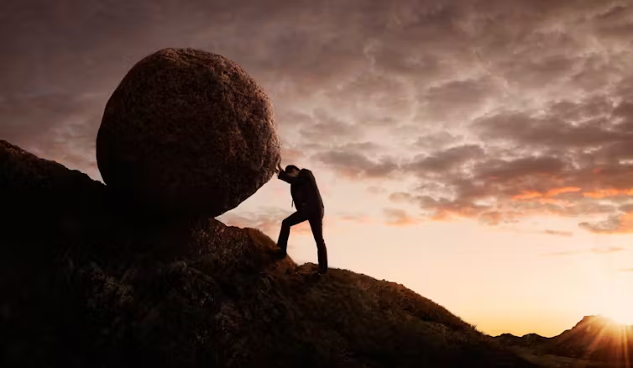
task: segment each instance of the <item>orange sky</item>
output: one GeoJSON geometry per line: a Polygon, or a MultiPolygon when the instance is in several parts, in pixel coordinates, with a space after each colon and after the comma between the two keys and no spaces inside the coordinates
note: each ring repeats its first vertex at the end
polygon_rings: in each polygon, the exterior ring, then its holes
{"type": "MultiPolygon", "coordinates": [[[[508,332],[520,335],[533,332],[552,337],[572,326],[586,315],[603,313],[633,325],[633,300],[628,296],[633,287],[633,273],[630,269],[633,253],[630,246],[633,234],[596,234],[579,229],[577,218],[537,216],[524,219],[520,222],[491,226],[466,218],[444,221],[423,220],[413,217],[414,211],[410,210],[410,217],[400,223],[380,220],[381,200],[367,201],[371,196],[356,182],[344,182],[317,167],[314,171],[320,186],[339,190],[325,190],[324,197],[326,207],[325,232],[331,267],[347,268],[379,278],[398,282],[439,303],[481,330],[492,335],[508,332]],[[360,215],[343,218],[335,213],[354,210],[360,215]]],[[[240,226],[260,226],[272,239],[277,239],[279,220],[291,213],[288,184],[275,179],[235,210],[220,217],[228,223],[240,226]],[[251,216],[262,211],[262,203],[277,203],[276,212],[258,219],[251,216]]],[[[316,248],[308,226],[304,224],[292,229],[288,253],[298,262],[316,262],[316,248]]]]}
{"type": "MultiPolygon", "coordinates": [[[[176,0],[91,2],[31,0],[0,2],[0,137],[39,155],[81,170],[98,179],[94,144],[105,102],[127,71],[141,58],[164,47],[194,47],[221,54],[239,63],[271,95],[283,148],[283,163],[312,169],[322,191],[326,208],[325,234],[331,265],[398,282],[441,304],[485,332],[558,334],[588,314],[603,313],[633,323],[633,270],[633,49],[630,36],[633,25],[633,6],[627,1],[465,0],[322,1],[246,0],[188,1],[186,6],[176,0]]],[[[274,179],[252,197],[220,219],[230,224],[259,227],[275,239],[282,219],[291,213],[288,185],[274,179]]],[[[291,231],[289,254],[298,262],[317,261],[313,240],[305,227],[291,231]]]]}

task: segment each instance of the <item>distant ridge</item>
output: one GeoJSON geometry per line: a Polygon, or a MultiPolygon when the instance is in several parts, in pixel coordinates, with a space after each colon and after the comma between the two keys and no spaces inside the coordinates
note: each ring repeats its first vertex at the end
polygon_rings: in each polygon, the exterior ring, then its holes
{"type": "Polygon", "coordinates": [[[525,358],[527,353],[539,356],[552,355],[602,363],[606,367],[620,367],[633,366],[633,339],[633,326],[622,325],[607,317],[599,315],[591,315],[585,317],[571,328],[554,337],[548,338],[535,334],[529,334],[519,337],[509,334],[500,335],[494,338],[503,345],[519,349],[525,358]]]}

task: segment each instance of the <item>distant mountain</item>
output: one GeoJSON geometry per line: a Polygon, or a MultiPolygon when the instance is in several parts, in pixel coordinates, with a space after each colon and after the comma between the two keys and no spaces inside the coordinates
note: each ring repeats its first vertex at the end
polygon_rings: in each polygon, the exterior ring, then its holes
{"type": "Polygon", "coordinates": [[[624,367],[628,364],[633,366],[633,351],[633,326],[627,326],[620,324],[609,318],[602,316],[586,316],[572,328],[552,338],[547,338],[534,334],[530,334],[519,337],[509,334],[504,334],[494,337],[498,342],[506,346],[523,349],[537,355],[544,355],[548,354],[558,356],[597,362],[607,364],[607,366],[624,367]]]}
{"type": "Polygon", "coordinates": [[[521,337],[512,334],[506,333],[495,337],[499,342],[505,345],[527,347],[534,347],[542,345],[550,341],[551,339],[532,333],[524,335],[521,337]]]}

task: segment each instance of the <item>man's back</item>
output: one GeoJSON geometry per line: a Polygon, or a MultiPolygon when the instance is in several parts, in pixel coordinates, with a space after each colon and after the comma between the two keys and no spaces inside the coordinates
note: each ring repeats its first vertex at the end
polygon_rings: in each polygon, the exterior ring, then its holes
{"type": "Polygon", "coordinates": [[[314,176],[310,170],[305,169],[301,169],[298,175],[296,183],[291,184],[291,195],[297,206],[297,210],[304,212],[323,211],[324,209],[323,201],[314,176]]]}

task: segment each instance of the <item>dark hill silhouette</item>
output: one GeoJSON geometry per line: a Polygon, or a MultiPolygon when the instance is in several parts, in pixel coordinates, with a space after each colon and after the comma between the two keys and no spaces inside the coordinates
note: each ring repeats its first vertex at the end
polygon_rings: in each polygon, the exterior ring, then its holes
{"type": "Polygon", "coordinates": [[[297,265],[289,258],[277,262],[270,253],[276,248],[274,242],[258,230],[226,226],[212,218],[174,218],[166,214],[150,214],[133,206],[130,198],[121,197],[77,171],[71,171],[54,162],[43,160],[0,140],[0,194],[3,216],[0,238],[0,367],[298,367],[529,367],[533,366],[435,303],[398,284],[335,268],[321,279],[314,279],[315,264],[297,265]]]}
{"type": "Polygon", "coordinates": [[[611,319],[603,316],[586,316],[572,328],[555,337],[547,338],[533,334],[529,334],[522,337],[504,334],[494,338],[503,345],[521,349],[524,354],[528,353],[540,356],[549,355],[576,359],[573,366],[580,366],[579,360],[600,364],[590,366],[611,367],[622,367],[633,366],[633,326],[627,326],[619,324],[611,319]]]}
{"type": "Polygon", "coordinates": [[[534,347],[539,346],[549,341],[549,338],[544,337],[540,335],[532,333],[524,335],[519,337],[512,334],[506,333],[500,335],[496,337],[497,340],[505,345],[517,346],[528,347],[534,347]]]}

